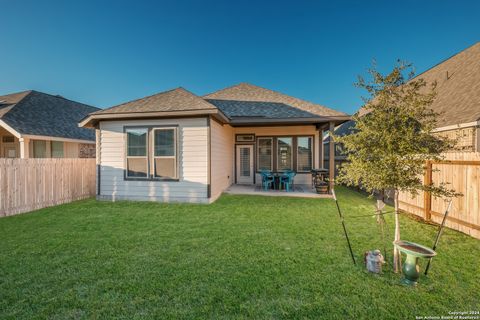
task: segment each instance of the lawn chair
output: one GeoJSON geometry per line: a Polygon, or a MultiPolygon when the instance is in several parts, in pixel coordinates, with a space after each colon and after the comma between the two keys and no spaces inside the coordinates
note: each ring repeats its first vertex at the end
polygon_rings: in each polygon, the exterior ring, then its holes
{"type": "Polygon", "coordinates": [[[262,182],[262,187],[266,192],[269,188],[273,188],[274,183],[274,179],[275,180],[273,175],[270,171],[266,170],[263,170],[259,173],[261,174],[262,182]]]}
{"type": "Polygon", "coordinates": [[[283,175],[280,178],[280,185],[287,191],[285,192],[290,192],[290,190],[294,191],[294,178],[296,174],[294,171],[292,171],[288,170],[290,171],[285,171],[283,175]]]}

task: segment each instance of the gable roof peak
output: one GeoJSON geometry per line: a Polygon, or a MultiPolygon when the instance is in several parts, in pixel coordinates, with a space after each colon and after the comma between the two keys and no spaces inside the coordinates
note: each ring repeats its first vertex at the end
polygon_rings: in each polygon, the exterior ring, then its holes
{"type": "Polygon", "coordinates": [[[216,107],[193,93],[182,87],[178,87],[173,89],[153,94],[145,97],[133,100],[95,112],[95,114],[124,113],[153,112],[172,111],[204,110],[213,109],[217,109],[216,107]]]}

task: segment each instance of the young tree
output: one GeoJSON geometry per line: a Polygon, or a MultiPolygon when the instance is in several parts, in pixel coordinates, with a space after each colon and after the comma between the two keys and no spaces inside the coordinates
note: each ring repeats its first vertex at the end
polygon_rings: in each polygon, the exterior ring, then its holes
{"type": "MultiPolygon", "coordinates": [[[[425,167],[426,160],[439,160],[443,158],[441,154],[453,146],[453,141],[434,135],[432,131],[435,127],[438,114],[430,108],[435,96],[435,84],[428,84],[421,78],[413,78],[413,68],[411,64],[403,63],[399,61],[388,75],[383,75],[374,68],[368,70],[369,80],[360,76],[356,86],[367,90],[369,97],[365,99],[365,106],[352,118],[356,122],[353,134],[335,138],[336,141],[344,145],[348,160],[341,169],[338,180],[348,185],[360,185],[369,192],[383,192],[387,190],[392,190],[394,194],[395,220],[395,241],[400,240],[399,208],[398,196],[400,191],[408,192],[415,196],[421,190],[430,192],[435,196],[456,196],[454,190],[448,189],[445,184],[437,185],[423,185],[422,177],[425,167]]],[[[394,249],[394,271],[398,273],[401,269],[401,259],[399,251],[394,249]]]]}

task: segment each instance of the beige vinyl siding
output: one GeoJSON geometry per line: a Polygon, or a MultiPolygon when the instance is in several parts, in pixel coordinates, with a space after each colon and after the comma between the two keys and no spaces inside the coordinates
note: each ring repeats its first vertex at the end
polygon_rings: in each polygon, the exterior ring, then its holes
{"type": "MultiPolygon", "coordinates": [[[[319,168],[319,133],[314,125],[306,125],[302,126],[279,126],[257,127],[235,127],[235,134],[254,134],[257,136],[288,136],[303,135],[314,136],[314,159],[313,164],[314,168],[319,168]]],[[[308,185],[311,184],[311,173],[299,173],[295,178],[295,184],[304,184],[308,185]]],[[[261,176],[257,173],[255,178],[256,184],[261,184],[261,176]]]]}
{"type": "Polygon", "coordinates": [[[119,200],[123,199],[134,200],[146,200],[172,202],[193,202],[204,203],[208,202],[207,194],[208,174],[208,130],[206,118],[183,118],[177,119],[140,120],[124,121],[101,121],[100,126],[100,163],[101,167],[100,178],[100,199],[119,200]],[[124,126],[156,126],[178,126],[178,163],[179,181],[156,181],[124,180],[125,156],[125,143],[124,126]]]}
{"type": "Polygon", "coordinates": [[[226,124],[222,126],[222,125],[212,120],[210,129],[211,131],[211,201],[215,200],[220,196],[222,192],[232,184],[234,180],[234,130],[231,126],[226,124]]]}

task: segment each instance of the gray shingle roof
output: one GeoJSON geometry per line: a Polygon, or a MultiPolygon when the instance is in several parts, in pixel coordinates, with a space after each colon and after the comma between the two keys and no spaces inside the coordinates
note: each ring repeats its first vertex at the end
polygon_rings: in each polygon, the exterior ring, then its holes
{"type": "Polygon", "coordinates": [[[196,110],[204,110],[215,109],[217,108],[206,101],[183,88],[175,89],[163,92],[128,102],[102,110],[95,112],[95,114],[104,114],[125,113],[144,112],[181,111],[196,110]]]}
{"type": "Polygon", "coordinates": [[[247,83],[240,83],[240,84],[227,88],[218,91],[204,96],[204,99],[244,101],[252,101],[261,102],[280,103],[288,106],[291,108],[295,108],[314,115],[322,117],[329,116],[347,116],[347,114],[328,108],[324,106],[293,97],[271,90],[263,88],[247,83]]]}
{"type": "Polygon", "coordinates": [[[258,117],[274,119],[275,118],[307,118],[316,117],[316,115],[311,113],[288,105],[283,103],[271,102],[243,101],[231,100],[204,99],[220,109],[225,115],[231,119],[241,117],[258,117]]]}
{"type": "Polygon", "coordinates": [[[88,105],[66,99],[62,97],[35,91],[27,91],[23,92],[0,96],[0,118],[2,120],[21,134],[30,135],[37,135],[95,141],[95,135],[93,130],[78,127],[78,122],[87,115],[100,109],[88,105]]]}
{"type": "Polygon", "coordinates": [[[325,122],[327,117],[338,123],[348,119],[348,115],[328,108],[270,90],[258,87],[250,84],[243,83],[236,86],[227,88],[205,96],[200,97],[182,88],[171,90],[128,102],[92,113],[82,121],[81,126],[93,127],[98,121],[113,118],[117,119],[129,117],[162,117],[161,111],[170,116],[174,113],[180,113],[188,111],[198,114],[214,114],[222,121],[230,121],[224,117],[230,118],[232,124],[243,124],[251,122],[258,123],[262,121],[273,123],[278,119],[278,123],[310,121],[310,123],[325,122]]]}

